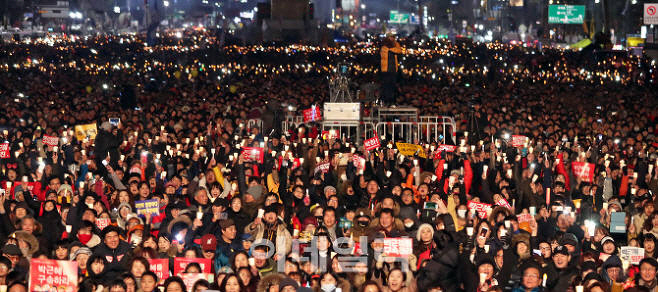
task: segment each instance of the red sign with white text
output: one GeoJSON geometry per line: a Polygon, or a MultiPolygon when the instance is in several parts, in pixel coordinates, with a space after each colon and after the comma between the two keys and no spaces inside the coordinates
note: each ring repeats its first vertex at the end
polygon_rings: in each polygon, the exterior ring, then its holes
{"type": "Polygon", "coordinates": [[[201,267],[203,273],[211,273],[211,263],[210,259],[200,258],[185,258],[176,257],[174,260],[174,275],[178,275],[182,274],[187,266],[191,263],[198,263],[201,267]]]}
{"type": "Polygon", "coordinates": [[[468,201],[468,203],[467,207],[472,210],[476,210],[478,212],[478,216],[483,219],[484,219],[488,216],[487,211],[492,208],[491,204],[484,203],[472,201],[468,201]]]}
{"type": "Polygon", "coordinates": [[[0,144],[0,158],[10,158],[9,143],[7,142],[8,143],[4,143],[0,144]]]}
{"type": "Polygon", "coordinates": [[[520,135],[513,135],[512,138],[512,146],[515,147],[523,147],[527,141],[528,138],[526,136],[520,135]]]}
{"type": "Polygon", "coordinates": [[[310,108],[303,111],[303,115],[304,123],[313,122],[322,120],[321,110],[314,106],[310,108]]]}
{"type": "Polygon", "coordinates": [[[375,137],[368,139],[364,141],[364,147],[366,151],[371,151],[380,147],[380,142],[379,138],[375,136],[375,137]]]}
{"type": "Polygon", "coordinates": [[[44,135],[43,138],[43,144],[53,147],[58,145],[58,139],[60,138],[51,136],[44,135]]]}
{"type": "Polygon", "coordinates": [[[169,259],[165,258],[166,259],[148,259],[149,264],[150,268],[151,271],[156,274],[162,283],[170,276],[169,273],[169,259]]]}
{"type": "Polygon", "coordinates": [[[259,147],[243,147],[242,156],[243,154],[243,159],[246,161],[258,161],[259,163],[263,163],[264,159],[264,149],[259,147]]]}
{"type": "Polygon", "coordinates": [[[580,162],[572,162],[572,171],[575,176],[581,180],[587,182],[593,182],[595,167],[596,166],[592,163],[580,162]]]}
{"type": "Polygon", "coordinates": [[[30,261],[29,286],[29,291],[63,291],[70,292],[77,291],[78,279],[78,270],[77,263],[72,261],[61,261],[45,259],[33,259],[30,261]]]}

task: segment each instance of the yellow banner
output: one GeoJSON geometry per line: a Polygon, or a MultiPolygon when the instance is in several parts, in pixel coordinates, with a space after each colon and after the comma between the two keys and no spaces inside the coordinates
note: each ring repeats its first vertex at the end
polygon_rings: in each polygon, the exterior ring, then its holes
{"type": "Polygon", "coordinates": [[[412,156],[418,152],[418,156],[422,158],[427,158],[425,152],[421,146],[416,144],[404,143],[396,142],[396,146],[399,152],[403,155],[408,156],[412,156]]]}
{"type": "Polygon", "coordinates": [[[94,139],[96,139],[95,138],[97,134],[97,127],[95,123],[91,123],[93,124],[77,125],[75,127],[75,134],[77,139],[80,140],[84,140],[85,138],[94,139]]]}

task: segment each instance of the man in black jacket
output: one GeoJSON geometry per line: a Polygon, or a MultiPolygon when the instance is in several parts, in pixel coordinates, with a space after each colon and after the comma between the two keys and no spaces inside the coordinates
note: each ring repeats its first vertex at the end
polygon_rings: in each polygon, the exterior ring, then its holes
{"type": "MultiPolygon", "coordinates": [[[[107,121],[104,121],[101,125],[95,140],[95,149],[94,149],[97,165],[101,165],[102,161],[106,159],[109,156],[111,166],[116,169],[117,167],[120,156],[118,149],[123,140],[121,132],[107,121]]],[[[104,171],[105,167],[99,167],[99,170],[104,171]]],[[[120,123],[119,125],[116,127],[120,127],[120,123]]]]}
{"type": "Polygon", "coordinates": [[[578,276],[578,271],[576,267],[570,264],[571,256],[566,246],[562,245],[555,248],[553,252],[553,262],[546,270],[547,278],[546,286],[549,291],[566,291],[572,281],[573,277],[578,276]]]}
{"type": "Polygon", "coordinates": [[[105,269],[107,278],[112,279],[117,277],[128,270],[127,264],[130,259],[131,248],[128,243],[120,239],[120,235],[121,229],[115,226],[108,226],[102,232],[103,243],[98,245],[94,250],[94,255],[102,256],[107,262],[105,269]]]}

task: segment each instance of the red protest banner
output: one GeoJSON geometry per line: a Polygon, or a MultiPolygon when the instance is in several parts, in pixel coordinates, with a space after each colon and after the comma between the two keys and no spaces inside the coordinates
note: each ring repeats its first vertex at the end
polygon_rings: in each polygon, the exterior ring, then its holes
{"type": "Polygon", "coordinates": [[[315,106],[312,106],[311,108],[304,110],[303,111],[303,115],[304,123],[313,122],[322,120],[321,110],[315,106]]]}
{"type": "Polygon", "coordinates": [[[472,201],[468,201],[467,207],[472,210],[474,210],[478,212],[478,216],[483,219],[487,218],[488,214],[487,215],[488,211],[492,208],[491,204],[484,203],[472,201]]]}
{"type": "Polygon", "coordinates": [[[368,139],[364,141],[364,147],[366,151],[371,151],[380,147],[381,146],[379,138],[376,135],[375,137],[368,139]]]}
{"type": "Polygon", "coordinates": [[[581,162],[572,162],[572,171],[575,176],[581,180],[587,182],[593,182],[595,167],[595,165],[591,163],[581,162]]]}
{"type": "Polygon", "coordinates": [[[148,259],[150,270],[157,275],[160,280],[161,283],[164,283],[164,280],[168,278],[170,276],[169,273],[169,259],[165,258],[166,259],[148,259]]]}
{"type": "Polygon", "coordinates": [[[58,142],[59,138],[57,137],[50,136],[44,135],[42,140],[43,142],[43,144],[53,147],[58,145],[58,142]]]}
{"type": "Polygon", "coordinates": [[[513,135],[512,138],[512,146],[515,147],[523,147],[527,141],[529,139],[525,136],[521,135],[513,135]]]}
{"type": "Polygon", "coordinates": [[[30,272],[29,291],[63,291],[70,292],[77,291],[78,279],[78,268],[76,263],[72,261],[61,261],[45,259],[32,259],[30,262],[30,272]]]}
{"type": "Polygon", "coordinates": [[[440,152],[444,151],[449,152],[456,152],[454,151],[458,148],[456,147],[458,146],[452,145],[440,144],[442,145],[438,145],[437,150],[440,152]]]}
{"type": "Polygon", "coordinates": [[[264,159],[264,149],[259,147],[243,147],[242,156],[243,154],[243,159],[247,161],[258,161],[259,163],[263,163],[264,159]]]}
{"type": "Polygon", "coordinates": [[[383,252],[385,256],[390,257],[404,257],[408,256],[413,253],[413,244],[411,238],[384,238],[384,248],[383,252]]]}
{"type": "Polygon", "coordinates": [[[111,219],[109,218],[97,218],[95,221],[96,226],[101,230],[103,230],[103,229],[111,224],[111,219]]]}
{"type": "Polygon", "coordinates": [[[315,169],[314,173],[321,172],[325,174],[329,171],[330,167],[330,163],[329,162],[325,162],[327,163],[318,164],[315,169]]]}
{"type": "Polygon", "coordinates": [[[511,210],[512,208],[512,207],[505,198],[502,198],[496,202],[496,205],[502,206],[507,208],[511,210]]]}
{"type": "Polygon", "coordinates": [[[197,263],[201,266],[202,272],[207,273],[211,273],[211,263],[210,259],[200,258],[185,258],[175,257],[174,260],[174,275],[178,275],[182,274],[187,266],[191,263],[197,263]]]}
{"type": "Polygon", "coordinates": [[[441,159],[441,154],[443,151],[448,152],[455,152],[457,148],[457,146],[451,145],[442,144],[437,147],[437,150],[434,155],[434,159],[441,159]]]}
{"type": "Polygon", "coordinates": [[[0,144],[0,158],[10,158],[9,143],[7,142],[0,144]]]}

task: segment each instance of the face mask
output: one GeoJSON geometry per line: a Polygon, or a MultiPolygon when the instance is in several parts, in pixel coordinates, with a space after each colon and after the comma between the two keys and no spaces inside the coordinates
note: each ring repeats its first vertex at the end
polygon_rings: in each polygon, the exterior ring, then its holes
{"type": "Polygon", "coordinates": [[[336,286],[335,284],[322,284],[321,286],[321,290],[326,292],[330,292],[335,290],[336,286]]]}
{"type": "Polygon", "coordinates": [[[86,244],[89,242],[92,236],[92,234],[78,234],[78,239],[79,239],[81,243],[86,244]]]}
{"type": "Polygon", "coordinates": [[[93,209],[93,203],[85,203],[86,205],[89,209],[93,209]]]}
{"type": "Polygon", "coordinates": [[[408,228],[410,228],[414,226],[414,222],[408,222],[410,223],[405,223],[405,227],[408,228]]]}

